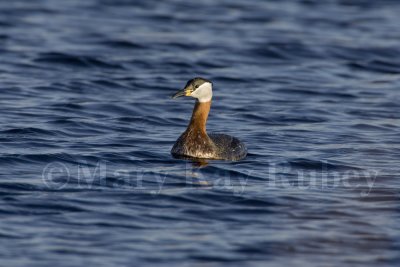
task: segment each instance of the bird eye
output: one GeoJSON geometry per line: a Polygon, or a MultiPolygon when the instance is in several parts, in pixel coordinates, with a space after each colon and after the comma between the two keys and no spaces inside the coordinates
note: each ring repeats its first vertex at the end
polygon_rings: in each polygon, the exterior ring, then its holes
{"type": "Polygon", "coordinates": [[[196,90],[198,87],[199,89],[199,85],[195,85],[196,90]]]}

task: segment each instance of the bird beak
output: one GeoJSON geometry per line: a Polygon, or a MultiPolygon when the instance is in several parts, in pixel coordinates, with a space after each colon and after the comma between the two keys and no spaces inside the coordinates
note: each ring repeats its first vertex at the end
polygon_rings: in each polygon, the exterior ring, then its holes
{"type": "Polygon", "coordinates": [[[184,96],[190,96],[192,92],[189,88],[185,88],[175,93],[172,97],[173,99],[184,96]]]}

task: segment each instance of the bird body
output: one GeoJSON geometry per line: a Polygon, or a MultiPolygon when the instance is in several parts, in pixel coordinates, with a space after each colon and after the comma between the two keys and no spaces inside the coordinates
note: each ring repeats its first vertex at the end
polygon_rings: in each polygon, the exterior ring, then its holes
{"type": "Polygon", "coordinates": [[[175,157],[180,158],[222,159],[223,160],[239,160],[244,158],[247,154],[247,150],[244,144],[237,138],[224,134],[207,134],[206,128],[206,124],[210,110],[212,95],[212,83],[206,79],[200,78],[196,78],[189,81],[188,82],[184,89],[176,93],[172,98],[176,98],[182,96],[190,96],[196,98],[196,101],[190,122],[186,130],[178,139],[171,150],[171,154],[175,157]]]}

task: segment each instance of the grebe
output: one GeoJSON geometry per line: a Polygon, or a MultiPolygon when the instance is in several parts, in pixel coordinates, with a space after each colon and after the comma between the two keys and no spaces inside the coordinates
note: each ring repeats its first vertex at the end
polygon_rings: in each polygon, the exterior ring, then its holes
{"type": "Polygon", "coordinates": [[[206,79],[197,77],[188,81],[184,89],[179,91],[171,97],[175,98],[183,96],[190,96],[197,99],[196,101],[190,122],[185,132],[179,137],[171,150],[171,154],[175,157],[180,158],[222,159],[223,160],[239,160],[245,158],[247,154],[247,150],[244,144],[236,138],[225,134],[207,134],[206,129],[206,124],[211,105],[212,95],[212,82],[206,79]]]}

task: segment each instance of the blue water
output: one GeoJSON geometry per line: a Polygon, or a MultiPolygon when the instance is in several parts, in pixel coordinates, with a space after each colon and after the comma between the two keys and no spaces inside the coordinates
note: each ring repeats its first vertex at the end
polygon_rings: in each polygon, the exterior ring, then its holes
{"type": "Polygon", "coordinates": [[[34,1],[2,0],[0,6],[0,266],[336,266],[396,266],[400,261],[400,92],[400,2],[364,0],[243,1],[125,0],[38,0],[34,1]],[[208,125],[209,131],[234,135],[246,143],[250,155],[240,162],[210,161],[208,165],[171,158],[170,148],[188,123],[194,102],[189,99],[170,100],[169,96],[185,85],[186,81],[196,76],[202,76],[214,82],[214,99],[208,125]]]}

